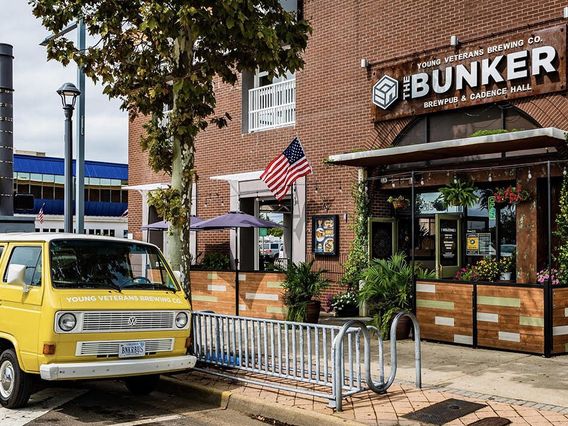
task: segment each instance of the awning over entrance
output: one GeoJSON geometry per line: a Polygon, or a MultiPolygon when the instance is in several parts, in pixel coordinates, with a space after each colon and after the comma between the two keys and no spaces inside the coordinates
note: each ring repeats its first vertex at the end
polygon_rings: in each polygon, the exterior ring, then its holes
{"type": "Polygon", "coordinates": [[[332,164],[360,167],[369,167],[437,160],[448,158],[484,155],[489,154],[550,148],[554,150],[566,144],[566,132],[557,128],[550,127],[530,130],[511,132],[507,133],[434,142],[350,153],[331,155],[327,160],[332,164]]]}

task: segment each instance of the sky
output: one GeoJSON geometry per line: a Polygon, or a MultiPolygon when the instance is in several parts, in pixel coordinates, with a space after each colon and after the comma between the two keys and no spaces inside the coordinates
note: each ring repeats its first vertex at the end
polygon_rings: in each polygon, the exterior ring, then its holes
{"type": "MultiPolygon", "coordinates": [[[[28,150],[44,152],[48,155],[62,157],[64,148],[64,117],[60,98],[56,91],[62,84],[68,81],[77,84],[77,71],[73,62],[66,67],[55,61],[47,61],[45,48],[38,44],[50,34],[33,15],[31,9],[26,0],[0,0],[0,43],[11,44],[14,48],[14,149],[19,150],[28,150]]],[[[127,132],[128,120],[127,113],[120,110],[119,100],[110,100],[102,92],[102,87],[86,79],[85,134],[85,159],[90,160],[117,162],[127,162],[127,132]]],[[[67,36],[75,41],[78,34],[74,31],[67,36]]]]}

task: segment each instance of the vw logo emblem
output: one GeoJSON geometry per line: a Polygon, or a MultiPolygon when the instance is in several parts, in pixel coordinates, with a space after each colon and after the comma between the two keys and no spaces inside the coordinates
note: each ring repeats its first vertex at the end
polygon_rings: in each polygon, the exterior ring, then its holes
{"type": "Polygon", "coordinates": [[[130,327],[132,327],[136,325],[137,323],[137,318],[134,316],[132,316],[127,319],[127,325],[130,327]]]}

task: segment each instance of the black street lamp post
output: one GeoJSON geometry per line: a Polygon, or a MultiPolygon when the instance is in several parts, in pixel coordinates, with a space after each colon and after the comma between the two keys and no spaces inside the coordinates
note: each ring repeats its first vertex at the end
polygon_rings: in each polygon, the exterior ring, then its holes
{"type": "Polygon", "coordinates": [[[72,154],[72,117],[76,100],[80,92],[73,83],[64,83],[57,91],[61,98],[65,117],[65,142],[64,165],[64,232],[73,233],[73,176],[72,163],[73,159],[72,154]]]}

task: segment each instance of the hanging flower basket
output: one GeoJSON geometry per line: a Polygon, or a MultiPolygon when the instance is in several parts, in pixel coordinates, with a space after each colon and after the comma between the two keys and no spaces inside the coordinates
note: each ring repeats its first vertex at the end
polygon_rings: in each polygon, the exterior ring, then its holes
{"type": "Polygon", "coordinates": [[[392,205],[394,209],[403,209],[407,208],[410,202],[408,199],[401,195],[397,197],[393,197],[391,196],[386,200],[392,205]]]}
{"type": "Polygon", "coordinates": [[[531,194],[527,190],[523,189],[521,185],[517,184],[517,186],[499,187],[494,190],[495,203],[500,206],[512,205],[516,205],[523,202],[529,201],[531,198],[531,194]]]}

